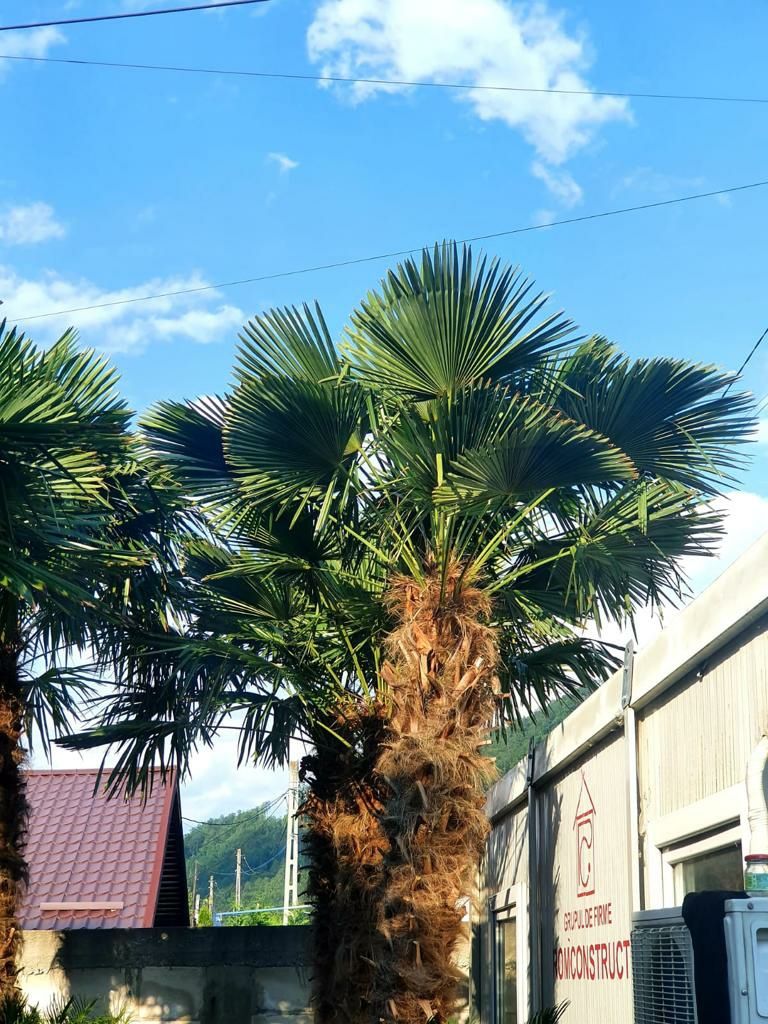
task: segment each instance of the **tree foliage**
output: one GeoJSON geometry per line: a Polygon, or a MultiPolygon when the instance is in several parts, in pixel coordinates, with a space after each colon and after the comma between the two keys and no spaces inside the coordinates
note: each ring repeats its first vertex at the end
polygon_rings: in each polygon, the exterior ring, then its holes
{"type": "Polygon", "coordinates": [[[167,625],[168,581],[175,560],[173,497],[180,489],[129,433],[130,412],[118,393],[116,372],[104,358],[78,348],[72,330],[45,350],[2,322],[0,326],[0,792],[0,994],[13,990],[20,933],[15,917],[17,901],[27,873],[23,851],[28,816],[21,770],[26,750],[36,742],[48,753],[52,740],[67,735],[97,675],[91,663],[93,650],[105,664],[112,664],[125,645],[128,621],[151,622],[156,631],[167,625]]]}
{"type": "Polygon", "coordinates": [[[185,548],[185,614],[159,637],[149,631],[115,667],[118,686],[98,727],[76,741],[78,746],[116,743],[120,752],[112,781],[132,788],[147,783],[152,764],[187,766],[198,743],[209,744],[225,717],[240,715],[240,758],[285,762],[292,734],[307,737],[318,750],[307,770],[313,788],[308,810],[328,884],[312,874],[317,915],[345,921],[345,934],[319,929],[330,954],[317,970],[319,1019],[363,1019],[368,1012],[406,1024],[449,1013],[453,976],[448,959],[460,932],[455,906],[482,842],[481,787],[489,769],[477,752],[490,725],[515,725],[559,696],[579,696],[603,680],[617,663],[616,651],[586,636],[587,623],[631,619],[636,609],[677,601],[685,594],[684,559],[713,551],[722,532],[722,518],[708,503],[744,464],[738,446],[752,430],[750,398],[732,389],[733,378],[715,368],[672,358],[630,360],[603,337],[577,339],[571,325],[519,271],[446,244],[394,268],[352,314],[343,340],[335,342],[318,307],[272,311],[245,325],[230,392],[191,403],[163,402],[143,419],[145,441],[205,524],[185,548]],[[451,871],[433,870],[426,828],[451,871]],[[425,879],[434,875],[433,900],[421,903],[425,879]],[[345,913],[334,906],[344,882],[345,913]]]}
{"type": "Polygon", "coordinates": [[[286,832],[286,816],[267,814],[270,804],[263,807],[221,816],[194,827],[185,836],[188,887],[191,892],[193,873],[196,865],[198,873],[198,890],[202,897],[206,896],[209,876],[215,876],[215,907],[217,911],[234,910],[236,850],[241,849],[243,858],[241,898],[242,909],[283,905],[283,891],[286,832]]]}

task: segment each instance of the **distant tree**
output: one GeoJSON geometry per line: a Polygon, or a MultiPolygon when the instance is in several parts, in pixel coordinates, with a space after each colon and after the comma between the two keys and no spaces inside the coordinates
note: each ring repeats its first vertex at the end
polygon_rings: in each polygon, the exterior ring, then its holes
{"type": "Polygon", "coordinates": [[[583,696],[589,693],[588,689],[582,694],[570,695],[551,702],[545,709],[536,711],[532,717],[526,717],[519,723],[517,728],[505,728],[504,732],[494,737],[493,741],[487,748],[487,755],[494,759],[498,774],[503,775],[522,761],[527,756],[530,740],[539,743],[577,707],[583,696]]]}
{"type": "Polygon", "coordinates": [[[242,908],[281,905],[283,897],[284,859],[286,828],[286,819],[284,815],[270,813],[272,805],[267,803],[261,807],[218,817],[207,823],[197,825],[184,835],[189,889],[196,862],[199,878],[204,879],[213,874],[219,879],[217,901],[222,909],[234,909],[234,872],[236,849],[241,849],[243,857],[242,908]]]}

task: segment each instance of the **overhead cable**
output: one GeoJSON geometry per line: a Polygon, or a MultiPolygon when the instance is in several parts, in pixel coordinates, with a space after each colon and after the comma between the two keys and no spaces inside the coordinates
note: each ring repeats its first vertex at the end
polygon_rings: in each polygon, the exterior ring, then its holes
{"type": "Polygon", "coordinates": [[[768,97],[677,93],[636,92],[616,90],[577,89],[505,84],[487,84],[398,79],[368,78],[336,75],[270,71],[100,60],[87,58],[63,58],[0,54],[0,60],[10,60],[131,70],[172,72],[190,74],[245,77],[264,79],[303,81],[330,84],[356,84],[386,87],[398,87],[487,92],[502,92],[564,96],[617,98],[651,100],[750,104],[768,105],[768,97]]]}
{"type": "Polygon", "coordinates": [[[216,0],[216,2],[202,3],[178,7],[130,12],[106,15],[102,15],[9,25],[0,25],[0,32],[33,29],[90,23],[112,21],[163,15],[177,14],[210,9],[236,7],[268,2],[268,0],[216,0]]]}
{"type": "Polygon", "coordinates": [[[765,338],[768,336],[768,326],[766,328],[755,343],[739,367],[734,377],[724,389],[723,396],[725,396],[742,373],[760,347],[765,338]]]}
{"type": "MultiPolygon", "coordinates": [[[[309,266],[212,284],[172,290],[80,306],[8,318],[11,323],[27,322],[53,317],[200,293],[247,285],[391,259],[414,254],[422,250],[424,246],[420,245],[403,249],[309,266]]],[[[505,237],[659,208],[761,188],[768,185],[768,179],[746,184],[620,208],[471,236],[457,240],[458,244],[492,240],[505,237]]]]}
{"type": "Polygon", "coordinates": [[[244,854],[243,855],[243,861],[248,872],[252,874],[256,874],[262,869],[268,866],[272,863],[285,852],[282,846],[274,855],[255,867],[250,866],[244,854]]]}
{"type": "Polygon", "coordinates": [[[184,821],[200,825],[218,827],[233,828],[244,822],[255,820],[268,816],[269,812],[279,805],[281,801],[285,799],[287,791],[281,794],[261,807],[249,812],[245,812],[241,814],[233,820],[224,822],[219,821],[201,820],[182,816],[184,821]]]}

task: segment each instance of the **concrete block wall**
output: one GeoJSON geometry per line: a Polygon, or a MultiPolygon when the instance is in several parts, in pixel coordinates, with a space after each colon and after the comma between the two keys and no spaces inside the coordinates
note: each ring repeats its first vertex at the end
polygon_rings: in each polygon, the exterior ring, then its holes
{"type": "Polygon", "coordinates": [[[308,1007],[311,930],[305,927],[246,927],[238,928],[41,931],[26,932],[19,982],[33,1004],[46,1008],[54,997],[75,995],[99,1001],[100,1007],[126,1011],[132,1021],[171,1024],[311,1024],[311,1012],[308,1007]]]}

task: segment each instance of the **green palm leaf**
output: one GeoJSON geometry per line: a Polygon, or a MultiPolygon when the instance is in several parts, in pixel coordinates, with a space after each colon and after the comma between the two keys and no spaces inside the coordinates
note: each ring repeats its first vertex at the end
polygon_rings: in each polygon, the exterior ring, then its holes
{"type": "Polygon", "coordinates": [[[233,394],[225,434],[226,456],[244,496],[259,505],[271,504],[276,507],[312,498],[321,501],[329,488],[341,487],[361,445],[366,431],[366,400],[363,390],[355,385],[336,386],[283,378],[264,378],[239,386],[233,394]]]}
{"type": "Polygon", "coordinates": [[[371,293],[353,315],[347,349],[354,371],[365,380],[416,399],[452,395],[483,378],[505,379],[525,371],[559,346],[571,335],[571,323],[558,313],[543,315],[546,297],[540,293],[532,294],[532,284],[515,268],[502,268],[498,260],[482,258],[475,269],[470,249],[464,246],[460,252],[455,244],[445,244],[423,253],[420,265],[408,259],[382,282],[380,294],[371,293]]]}
{"type": "Polygon", "coordinates": [[[556,416],[542,407],[521,407],[497,442],[485,448],[462,454],[454,463],[443,484],[434,491],[437,504],[460,507],[464,510],[486,507],[489,502],[521,503],[536,493],[579,485],[614,484],[634,477],[637,471],[628,456],[606,439],[578,423],[556,416]]]}
{"type": "Polygon", "coordinates": [[[748,436],[751,420],[751,398],[745,394],[725,393],[733,378],[714,367],[695,364],[672,358],[630,361],[602,339],[592,339],[562,365],[557,405],[568,415],[604,435],[629,454],[641,473],[666,477],[689,487],[714,491],[733,481],[733,472],[745,464],[733,447],[748,436]]]}
{"type": "Polygon", "coordinates": [[[223,449],[223,432],[226,410],[225,402],[216,396],[209,396],[194,403],[160,402],[144,416],[141,422],[142,430],[155,453],[160,456],[182,486],[197,496],[202,492],[214,501],[227,492],[230,484],[230,476],[223,449]]]}
{"type": "Polygon", "coordinates": [[[319,305],[315,305],[315,313],[305,304],[300,312],[297,308],[274,310],[248,322],[243,329],[238,357],[237,379],[241,383],[264,377],[281,377],[321,384],[339,376],[341,365],[319,305]]]}

